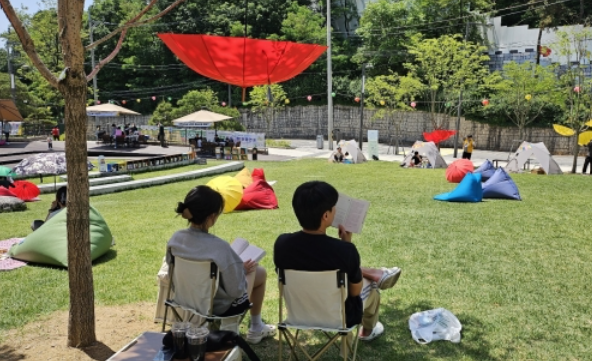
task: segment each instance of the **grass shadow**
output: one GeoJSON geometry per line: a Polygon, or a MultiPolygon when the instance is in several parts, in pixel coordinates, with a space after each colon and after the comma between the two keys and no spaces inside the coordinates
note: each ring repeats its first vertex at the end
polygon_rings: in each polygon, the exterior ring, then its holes
{"type": "Polygon", "coordinates": [[[9,346],[5,345],[0,345],[0,360],[5,361],[16,361],[25,359],[25,355],[23,354],[18,353],[15,349],[9,346]]]}
{"type": "Polygon", "coordinates": [[[117,250],[113,249],[109,249],[106,253],[101,256],[94,261],[93,262],[93,266],[98,265],[109,262],[117,257],[117,250]]]}
{"type": "Polygon", "coordinates": [[[102,342],[96,342],[93,346],[87,347],[81,350],[90,358],[94,360],[101,361],[105,361],[116,352],[102,342]]]}

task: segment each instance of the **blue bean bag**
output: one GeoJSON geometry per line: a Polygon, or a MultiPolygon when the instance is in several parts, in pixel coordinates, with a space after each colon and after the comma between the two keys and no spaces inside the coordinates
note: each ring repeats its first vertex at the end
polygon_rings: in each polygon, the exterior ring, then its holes
{"type": "Polygon", "coordinates": [[[487,159],[484,163],[479,166],[473,173],[481,173],[483,182],[489,180],[487,179],[491,178],[496,171],[496,169],[492,163],[492,162],[487,159]]]}
{"type": "Polygon", "coordinates": [[[493,198],[517,200],[521,200],[518,188],[512,179],[504,169],[500,167],[496,171],[490,179],[486,182],[482,184],[483,194],[483,198],[493,198]]]}
{"type": "Polygon", "coordinates": [[[481,173],[467,173],[463,179],[459,184],[452,192],[440,194],[434,197],[435,200],[453,202],[481,202],[483,197],[483,192],[481,184],[481,173]]]}
{"type": "MultiPolygon", "coordinates": [[[[68,267],[67,253],[67,233],[66,220],[67,214],[66,210],[62,210],[35,231],[27,236],[23,241],[11,247],[8,254],[10,257],[24,261],[50,265],[68,267]]],[[[110,230],[104,219],[96,209],[91,206],[89,211],[90,221],[90,245],[91,259],[94,260],[107,252],[111,246],[112,242],[112,235],[110,230]]]]}

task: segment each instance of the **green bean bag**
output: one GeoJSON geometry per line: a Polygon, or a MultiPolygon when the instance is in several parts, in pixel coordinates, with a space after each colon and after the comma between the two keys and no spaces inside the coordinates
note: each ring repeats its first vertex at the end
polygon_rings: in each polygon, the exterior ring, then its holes
{"type": "MultiPolygon", "coordinates": [[[[67,212],[64,210],[57,214],[19,243],[12,246],[8,253],[10,257],[24,261],[50,265],[68,267],[67,240],[67,231],[66,222],[67,212]]],[[[90,209],[90,229],[91,259],[94,260],[107,252],[111,246],[112,242],[112,234],[106,222],[97,210],[91,206],[90,209]]]]}

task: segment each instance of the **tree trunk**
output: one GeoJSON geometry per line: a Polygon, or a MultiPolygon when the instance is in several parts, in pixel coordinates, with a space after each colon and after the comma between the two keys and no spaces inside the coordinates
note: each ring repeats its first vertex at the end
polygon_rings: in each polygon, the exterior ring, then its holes
{"type": "Polygon", "coordinates": [[[536,65],[539,65],[540,63],[541,51],[541,43],[543,31],[544,28],[540,26],[539,30],[536,49],[537,53],[536,58],[536,65]]]}
{"type": "Polygon", "coordinates": [[[577,167],[579,150],[579,146],[578,141],[580,132],[577,128],[574,137],[574,142],[573,149],[574,155],[572,168],[572,172],[573,174],[577,173],[577,167]]]}
{"type": "Polygon", "coordinates": [[[89,227],[89,192],[86,137],[87,127],[86,107],[87,81],[84,69],[84,49],[80,34],[83,6],[84,2],[61,0],[58,2],[60,35],[66,68],[60,77],[58,88],[65,101],[66,150],[67,174],[69,179],[76,180],[68,183],[67,214],[68,262],[70,302],[68,329],[68,347],[85,347],[96,343],[95,327],[93,277],[90,250],[89,227]]]}

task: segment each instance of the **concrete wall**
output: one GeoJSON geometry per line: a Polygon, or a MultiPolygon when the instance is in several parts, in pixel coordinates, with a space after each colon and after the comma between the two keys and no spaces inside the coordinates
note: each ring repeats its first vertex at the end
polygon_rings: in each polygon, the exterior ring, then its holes
{"type": "MultiPolygon", "coordinates": [[[[327,140],[327,106],[295,106],[277,111],[269,132],[266,131],[267,124],[264,118],[260,115],[247,110],[241,111],[241,123],[250,131],[267,133],[269,138],[286,138],[315,139],[317,134],[322,134],[327,140]]],[[[508,151],[518,146],[519,134],[517,127],[503,127],[475,122],[461,118],[459,146],[463,137],[469,134],[473,135],[478,149],[508,151]]],[[[401,133],[400,138],[404,144],[411,144],[416,140],[423,139],[422,133],[434,130],[426,112],[416,112],[405,112],[401,114],[401,133]]],[[[526,128],[524,140],[535,142],[544,142],[548,149],[555,154],[570,154],[573,146],[573,138],[568,138],[557,135],[552,128],[526,128]]],[[[360,107],[340,106],[334,106],[334,128],[339,129],[341,139],[358,138],[360,119],[360,107]]],[[[364,138],[366,139],[368,129],[379,129],[379,142],[388,144],[397,132],[393,121],[382,119],[372,119],[375,111],[367,108],[364,112],[364,138]]],[[[444,129],[454,129],[456,118],[450,118],[445,122],[444,129]]],[[[452,139],[440,144],[444,147],[454,147],[452,139]]]]}

